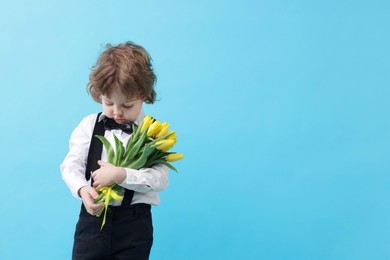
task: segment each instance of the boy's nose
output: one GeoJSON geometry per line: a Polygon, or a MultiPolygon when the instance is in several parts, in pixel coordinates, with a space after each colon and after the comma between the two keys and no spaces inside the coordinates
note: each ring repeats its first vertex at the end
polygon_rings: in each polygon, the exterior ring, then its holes
{"type": "Polygon", "coordinates": [[[113,110],[114,114],[115,115],[121,115],[122,112],[120,108],[116,106],[114,106],[114,112],[113,110]]]}

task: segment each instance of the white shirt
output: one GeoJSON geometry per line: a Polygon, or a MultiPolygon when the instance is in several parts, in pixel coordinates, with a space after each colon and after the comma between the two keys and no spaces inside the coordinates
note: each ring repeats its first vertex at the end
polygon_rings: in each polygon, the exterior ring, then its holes
{"type": "MultiPolygon", "coordinates": [[[[74,196],[80,199],[78,192],[81,187],[88,185],[90,186],[90,181],[86,180],[85,175],[88,153],[91,139],[95,123],[97,118],[97,114],[93,114],[84,118],[80,123],[73,131],[69,143],[69,151],[60,167],[62,173],[62,177],[65,182],[74,196]]],[[[118,185],[130,190],[134,190],[134,195],[131,204],[142,203],[157,205],[161,202],[157,192],[161,191],[168,186],[168,168],[163,165],[157,165],[150,168],[144,168],[137,170],[126,168],[126,177],[124,181],[118,185]]],[[[106,130],[104,135],[110,142],[115,150],[115,144],[112,132],[122,141],[125,147],[131,136],[119,129],[112,130],[106,130]]],[[[145,116],[143,111],[142,110],[135,122],[138,126],[145,116]]],[[[103,148],[101,160],[107,161],[106,150],[103,148]]],[[[106,116],[102,113],[99,119],[100,121],[106,116]]],[[[119,203],[113,203],[116,205],[119,203]]]]}

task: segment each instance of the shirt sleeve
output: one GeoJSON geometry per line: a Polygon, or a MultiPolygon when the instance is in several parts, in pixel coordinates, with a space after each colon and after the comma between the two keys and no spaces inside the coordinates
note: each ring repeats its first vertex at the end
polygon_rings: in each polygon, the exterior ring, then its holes
{"type": "Polygon", "coordinates": [[[121,183],[119,185],[127,189],[137,191],[135,192],[145,193],[150,191],[154,191],[159,192],[166,188],[168,185],[168,168],[164,165],[160,164],[149,168],[141,168],[140,170],[136,170],[128,168],[125,168],[126,172],[126,179],[121,183]]]}
{"type": "Polygon", "coordinates": [[[85,175],[86,166],[89,147],[94,124],[93,124],[96,119],[96,115],[90,115],[82,120],[80,124],[76,127],[72,133],[69,143],[69,151],[62,164],[60,165],[60,169],[62,174],[62,178],[69,188],[75,198],[79,198],[78,192],[81,187],[91,184],[86,180],[85,175]]]}

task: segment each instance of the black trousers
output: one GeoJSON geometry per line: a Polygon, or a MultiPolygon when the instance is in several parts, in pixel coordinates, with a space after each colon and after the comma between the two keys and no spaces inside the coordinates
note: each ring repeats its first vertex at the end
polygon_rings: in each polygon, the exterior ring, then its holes
{"type": "Polygon", "coordinates": [[[73,260],[84,260],[123,259],[148,260],[153,241],[153,229],[151,211],[151,206],[146,204],[135,204],[130,206],[109,207],[107,211],[106,223],[100,232],[101,223],[102,225],[103,213],[99,218],[88,213],[83,205],[82,206],[74,237],[74,241],[72,257],[73,260]]]}

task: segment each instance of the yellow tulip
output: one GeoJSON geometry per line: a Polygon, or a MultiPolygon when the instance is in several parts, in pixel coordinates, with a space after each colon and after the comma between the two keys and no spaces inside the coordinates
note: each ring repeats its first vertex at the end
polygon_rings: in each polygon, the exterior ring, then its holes
{"type": "Polygon", "coordinates": [[[159,138],[163,136],[168,134],[169,126],[169,124],[165,122],[157,129],[155,136],[157,137],[155,138],[159,138]]]}
{"type": "Polygon", "coordinates": [[[175,144],[177,140],[176,141],[177,137],[176,132],[172,131],[169,132],[172,133],[172,134],[167,137],[167,140],[174,140],[175,144]]]}
{"type": "Polygon", "coordinates": [[[161,126],[161,122],[157,120],[153,122],[149,127],[147,134],[147,136],[152,137],[160,126],[161,126]]]}
{"type": "Polygon", "coordinates": [[[171,162],[173,162],[181,159],[185,156],[182,154],[170,154],[166,157],[166,161],[171,162]]]}
{"type": "Polygon", "coordinates": [[[175,143],[174,140],[162,140],[157,142],[156,143],[156,147],[157,149],[165,152],[172,148],[173,147],[175,143]]]}
{"type": "Polygon", "coordinates": [[[140,133],[142,134],[153,122],[153,117],[149,116],[145,116],[147,117],[144,117],[143,121],[142,121],[140,133]]]}

